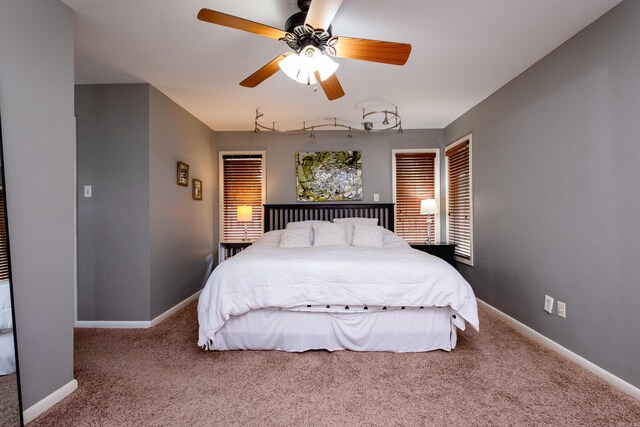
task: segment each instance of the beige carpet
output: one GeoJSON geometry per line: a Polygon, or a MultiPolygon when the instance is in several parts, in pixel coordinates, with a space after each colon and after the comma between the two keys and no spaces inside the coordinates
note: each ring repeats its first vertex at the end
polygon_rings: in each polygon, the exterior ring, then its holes
{"type": "Polygon", "coordinates": [[[18,393],[17,388],[17,381],[16,374],[14,373],[9,375],[0,376],[0,427],[14,427],[20,424],[18,393]]]}
{"type": "Polygon", "coordinates": [[[460,335],[458,346],[451,354],[442,351],[414,354],[335,352],[316,351],[297,354],[278,352],[204,352],[196,347],[197,331],[196,306],[194,302],[180,313],[154,328],[146,330],[80,330],[76,331],[75,376],[80,385],[77,391],[33,422],[31,426],[147,426],[277,425],[498,425],[511,426],[534,425],[640,425],[640,403],[608,385],[588,372],[525,338],[490,313],[481,310],[481,334],[469,329],[460,335]]]}

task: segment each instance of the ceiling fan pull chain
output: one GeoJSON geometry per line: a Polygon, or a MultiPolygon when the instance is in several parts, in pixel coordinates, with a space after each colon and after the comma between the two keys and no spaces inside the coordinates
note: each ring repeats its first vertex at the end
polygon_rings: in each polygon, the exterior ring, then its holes
{"type": "MultiPolygon", "coordinates": [[[[298,0],[298,6],[301,11],[294,14],[286,21],[284,30],[217,11],[204,8],[199,11],[197,18],[202,21],[258,35],[285,42],[294,51],[281,54],[259,69],[240,83],[241,86],[253,88],[281,70],[290,78],[302,84],[312,85],[319,84],[330,101],[343,97],[345,93],[335,73],[339,64],[331,60],[330,56],[373,62],[400,65],[404,65],[408,60],[411,50],[411,44],[346,37],[333,37],[331,23],[344,0],[298,0]],[[300,58],[305,52],[307,57],[300,58]]],[[[401,131],[400,122],[395,122],[401,131]]]]}

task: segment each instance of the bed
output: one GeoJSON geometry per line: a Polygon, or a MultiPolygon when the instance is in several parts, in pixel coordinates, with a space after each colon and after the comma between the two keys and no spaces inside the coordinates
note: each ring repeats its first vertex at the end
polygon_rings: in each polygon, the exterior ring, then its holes
{"type": "Polygon", "coordinates": [[[457,329],[464,330],[467,323],[479,330],[476,300],[471,287],[452,266],[440,259],[412,248],[394,232],[393,204],[315,204],[311,205],[265,205],[264,235],[250,247],[216,267],[206,283],[198,301],[199,346],[208,350],[280,350],[294,352],[321,349],[332,351],[341,350],[411,352],[438,350],[449,351],[456,347],[457,329]],[[312,246],[282,247],[283,241],[295,233],[287,230],[306,227],[310,225],[312,246]],[[317,246],[326,237],[324,230],[337,231],[337,222],[343,227],[347,244],[317,246]],[[375,236],[376,242],[368,246],[366,232],[375,236]]]}
{"type": "Polygon", "coordinates": [[[13,326],[11,304],[10,288],[8,280],[0,280],[0,375],[7,375],[15,372],[15,358],[13,326]]]}

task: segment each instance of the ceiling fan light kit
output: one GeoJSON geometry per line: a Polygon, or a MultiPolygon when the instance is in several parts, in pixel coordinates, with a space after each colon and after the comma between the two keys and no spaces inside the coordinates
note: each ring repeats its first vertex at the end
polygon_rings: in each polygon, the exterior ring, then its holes
{"type": "Polygon", "coordinates": [[[404,66],[411,52],[411,44],[336,36],[332,36],[331,23],[343,0],[298,0],[298,6],[301,11],[292,15],[285,24],[286,31],[230,15],[208,9],[202,9],[198,14],[199,20],[260,35],[285,42],[294,52],[280,54],[239,84],[245,87],[255,87],[281,69],[288,77],[302,84],[311,85],[319,83],[329,100],[341,98],[345,93],[335,73],[339,65],[327,55],[352,59],[404,66]]]}
{"type": "Polygon", "coordinates": [[[319,73],[321,81],[325,81],[338,69],[339,65],[327,56],[323,55],[320,50],[311,45],[302,49],[300,54],[293,53],[289,54],[282,60],[278,64],[281,70],[290,78],[302,84],[312,85],[318,82],[315,75],[316,71],[319,73]]]}

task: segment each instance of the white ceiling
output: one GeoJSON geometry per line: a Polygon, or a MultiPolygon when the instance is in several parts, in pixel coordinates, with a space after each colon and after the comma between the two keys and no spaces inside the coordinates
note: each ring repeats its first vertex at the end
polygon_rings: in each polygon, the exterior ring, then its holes
{"type": "Polygon", "coordinates": [[[252,130],[255,110],[259,106],[267,119],[290,123],[306,120],[337,117],[358,121],[358,105],[382,102],[398,105],[404,128],[442,128],[475,105],[617,4],[619,0],[345,0],[333,23],[333,35],[340,35],[411,43],[414,47],[405,67],[335,58],[339,64],[338,75],[346,93],[345,97],[329,102],[321,91],[296,83],[280,72],[253,89],[241,87],[239,82],[288,48],[283,42],[198,21],[195,15],[204,7],[281,28],[288,17],[298,10],[295,0],[62,0],[76,12],[76,83],[110,83],[149,82],[214,130],[252,130]]]}

